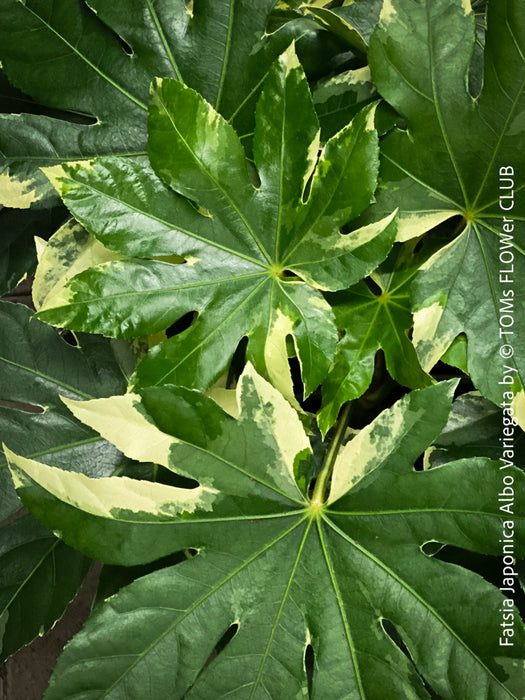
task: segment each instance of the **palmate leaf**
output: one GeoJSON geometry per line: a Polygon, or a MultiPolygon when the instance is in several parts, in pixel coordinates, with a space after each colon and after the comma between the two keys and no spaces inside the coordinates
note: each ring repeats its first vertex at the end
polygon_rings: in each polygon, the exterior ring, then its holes
{"type": "Polygon", "coordinates": [[[493,0],[489,2],[482,91],[475,101],[467,90],[467,75],[474,45],[475,21],[468,2],[457,0],[392,0],[384,4],[381,20],[370,42],[369,58],[373,77],[380,93],[407,121],[408,131],[395,130],[383,140],[377,217],[395,201],[400,208],[400,239],[419,235],[457,213],[464,217],[464,231],[426,263],[414,284],[415,323],[414,338],[423,368],[430,369],[459,334],[466,334],[468,371],[476,387],[497,404],[501,401],[502,362],[498,353],[501,343],[499,320],[505,294],[515,292],[511,302],[515,323],[513,367],[519,371],[514,391],[519,392],[525,381],[525,335],[518,330],[525,327],[524,305],[513,288],[525,275],[524,240],[523,176],[521,172],[525,110],[525,5],[518,0],[493,0]],[[500,270],[511,267],[499,261],[500,247],[507,251],[501,260],[513,259],[513,284],[500,281],[500,270]],[[513,195],[514,199],[501,200],[506,210],[499,206],[499,195],[513,195]],[[515,223],[504,231],[504,215],[515,223]],[[509,180],[500,176],[515,171],[509,180]],[[509,233],[507,242],[500,236],[509,233]]]}
{"type": "MultiPolygon", "coordinates": [[[[193,559],[141,578],[107,601],[67,647],[55,671],[45,699],[104,697],[269,698],[429,698],[424,682],[443,699],[511,698],[491,657],[502,656],[498,641],[502,594],[477,575],[423,553],[422,546],[431,540],[485,553],[498,551],[502,515],[494,498],[502,483],[497,465],[483,458],[460,461],[419,473],[411,465],[446,423],[454,383],[448,382],[411,393],[380,416],[335,456],[330,492],[325,504],[320,493],[308,500],[293,478],[299,464],[312,455],[296,413],[281,396],[248,366],[238,384],[240,416],[237,421],[200,393],[177,387],[148,388],[139,394],[87,402],[66,402],[76,415],[124,447],[130,435],[130,457],[157,458],[181,474],[198,480],[201,486],[187,491],[119,478],[93,480],[8,454],[20,497],[47,527],[60,530],[65,541],[105,561],[134,564],[186,547],[199,552],[193,559]],[[228,630],[236,633],[211,663],[209,655],[228,630]],[[314,653],[313,675],[309,680],[304,661],[307,647],[314,653]],[[400,638],[411,656],[407,658],[393,640],[400,638]]],[[[516,553],[524,547],[522,507],[515,503],[516,553]]],[[[516,654],[525,637],[523,626],[515,620],[516,654]]],[[[516,489],[524,483],[524,473],[512,468],[516,489]]]]}
{"type": "Polygon", "coordinates": [[[66,119],[34,114],[0,115],[0,155],[10,168],[17,187],[34,192],[33,201],[48,197],[37,166],[110,154],[132,156],[146,150],[146,123],[149,84],[154,77],[171,77],[182,81],[198,90],[228,119],[250,126],[251,103],[269,66],[289,42],[294,29],[285,27],[271,36],[264,36],[265,28],[274,0],[257,0],[256,4],[231,0],[194,0],[191,14],[184,0],[121,0],[109,4],[100,0],[1,0],[0,57],[4,70],[13,84],[46,106],[64,111],[66,119]]]}
{"type": "Polygon", "coordinates": [[[377,167],[377,134],[373,126],[374,108],[369,106],[327,143],[317,163],[319,127],[305,76],[292,47],[273,65],[258,103],[254,139],[254,158],[261,186],[253,187],[243,149],[235,131],[193,90],[174,80],[157,80],[152,90],[149,129],[149,155],[153,166],[169,188],[144,164],[112,159],[97,160],[91,167],[67,166],[52,169],[49,173],[74,216],[108,248],[133,258],[104,264],[75,276],[58,294],[49,294],[38,316],[45,322],[120,337],[146,335],[166,328],[184,314],[197,310],[198,316],[188,330],[154,347],[139,365],[134,385],[174,383],[206,388],[224,371],[241,337],[248,335],[248,358],[292,399],[293,395],[286,354],[286,336],[294,336],[307,395],[316,388],[326,373],[335,351],[337,331],[330,307],[319,290],[337,290],[351,285],[372,271],[388,254],[396,232],[393,214],[377,223],[341,236],[339,229],[366,209],[375,190],[377,167]],[[171,264],[164,256],[183,255],[187,264],[171,264]],[[198,203],[200,211],[183,197],[198,203]]]}
{"type": "MultiPolygon", "coordinates": [[[[97,338],[83,339],[84,348],[74,348],[64,342],[53,329],[34,319],[30,310],[22,305],[0,302],[0,439],[20,454],[95,477],[106,476],[113,472],[123,458],[118,450],[85,425],[72,417],[59,398],[59,394],[78,399],[111,395],[125,389],[126,382],[105,340],[97,338]]],[[[4,659],[43,632],[49,630],[61,615],[81,584],[90,562],[47,531],[29,515],[3,522],[22,507],[14,489],[7,464],[2,454],[0,465],[0,660],[4,659]]]]}
{"type": "Polygon", "coordinates": [[[418,265],[418,256],[413,255],[413,245],[395,248],[389,258],[373,275],[381,294],[374,294],[366,283],[362,282],[348,290],[327,296],[334,311],[338,328],[344,330],[345,335],[339,343],[333,365],[323,385],[323,405],[317,416],[318,424],[324,435],[334,423],[343,404],[362,395],[372,381],[376,353],[379,349],[383,350],[388,371],[397,382],[410,388],[420,388],[433,383],[431,378],[421,367],[414,347],[407,334],[413,323],[411,311],[410,285],[418,265]]]}

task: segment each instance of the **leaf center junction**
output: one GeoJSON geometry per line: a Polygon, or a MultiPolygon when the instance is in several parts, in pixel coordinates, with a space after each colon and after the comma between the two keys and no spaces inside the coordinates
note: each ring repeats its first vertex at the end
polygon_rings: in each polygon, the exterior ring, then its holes
{"type": "Polygon", "coordinates": [[[271,264],[268,269],[271,277],[275,279],[282,279],[285,275],[284,276],[285,270],[285,268],[280,265],[276,263],[271,264]]]}

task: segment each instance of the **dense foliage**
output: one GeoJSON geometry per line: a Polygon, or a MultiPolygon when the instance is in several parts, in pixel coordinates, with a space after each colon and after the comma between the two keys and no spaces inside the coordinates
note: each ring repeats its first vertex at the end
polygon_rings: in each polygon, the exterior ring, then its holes
{"type": "Polygon", "coordinates": [[[0,428],[5,455],[0,462],[0,646],[3,661],[55,624],[80,586],[93,559],[104,563],[93,614],[58,659],[45,699],[86,698],[368,698],[506,699],[523,697],[525,642],[519,556],[525,551],[521,429],[525,422],[525,302],[518,285],[525,275],[523,183],[525,106],[525,5],[516,0],[345,0],[325,1],[225,0],[0,0],[0,59],[3,71],[0,121],[1,293],[11,292],[23,276],[31,277],[33,308],[0,300],[0,428]]]}

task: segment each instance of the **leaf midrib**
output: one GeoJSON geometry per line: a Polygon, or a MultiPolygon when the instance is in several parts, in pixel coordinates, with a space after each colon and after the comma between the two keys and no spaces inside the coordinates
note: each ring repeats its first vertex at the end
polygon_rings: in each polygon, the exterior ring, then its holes
{"type": "Polygon", "coordinates": [[[275,231],[275,239],[274,256],[275,264],[279,265],[279,255],[281,224],[283,209],[284,170],[284,157],[285,145],[284,140],[287,115],[287,81],[282,93],[282,112],[283,116],[281,124],[280,154],[279,185],[278,204],[275,231]]]}
{"type": "MultiPolygon", "coordinates": [[[[25,540],[15,548],[18,549],[41,539],[51,539],[53,540],[48,548],[28,573],[24,580],[18,583],[11,597],[0,610],[0,617],[7,612],[9,607],[20,594],[29,581],[35,574],[47,558],[52,555],[55,549],[60,543],[60,539],[52,537],[51,533],[33,539],[29,542],[25,540]]],[[[11,552],[17,550],[8,550],[11,552]]]]}
{"type": "MultiPolygon", "coordinates": [[[[326,198],[324,204],[319,210],[311,223],[307,226],[305,231],[301,238],[285,256],[281,264],[284,265],[302,244],[307,236],[312,233],[319,222],[324,216],[334,197],[335,192],[337,192],[344,177],[349,163],[355,150],[360,144],[361,133],[366,132],[366,123],[364,123],[353,137],[350,148],[347,147],[345,151],[346,158],[341,168],[335,184],[331,189],[331,196],[326,198]]],[[[320,172],[320,163],[326,156],[326,152],[329,141],[325,146],[316,166],[314,177],[312,183],[312,187],[309,199],[303,206],[310,208],[318,173],[320,172]]],[[[352,128],[350,124],[347,129],[352,128]]]]}
{"type": "Polygon", "coordinates": [[[351,539],[349,536],[327,517],[323,515],[323,519],[329,527],[345,541],[371,561],[388,576],[395,581],[414,598],[416,599],[423,608],[429,612],[456,641],[484,670],[494,681],[508,693],[508,691],[501,682],[485,664],[481,658],[476,654],[450,626],[436,610],[411,586],[406,582],[393,570],[384,562],[356,541],[351,539]]]}
{"type": "Polygon", "coordinates": [[[510,109],[501,131],[496,145],[493,151],[491,159],[486,169],[485,175],[474,200],[471,207],[474,208],[482,195],[493,166],[506,134],[507,128],[511,118],[513,115],[516,107],[525,87],[525,77],[522,82],[510,109]]]}
{"type": "Polygon", "coordinates": [[[172,623],[142,652],[136,655],[136,659],[133,664],[126,669],[112,684],[108,689],[106,689],[102,698],[107,698],[109,694],[120,682],[127,674],[131,672],[144,657],[151,651],[171,632],[208,599],[230,581],[244,569],[265,553],[288,535],[290,534],[306,520],[306,515],[290,528],[271,541],[242,563],[219,582],[211,587],[206,593],[199,598],[172,623]]]}
{"type": "MultiPolygon", "coordinates": [[[[359,511],[338,511],[330,509],[328,511],[329,514],[339,516],[350,516],[367,517],[378,516],[382,517],[386,515],[407,515],[427,513],[444,513],[480,516],[480,514],[490,517],[501,518],[501,512],[496,512],[492,513],[487,511],[473,511],[466,509],[455,509],[434,507],[432,508],[420,508],[389,510],[359,511]]],[[[525,516],[518,515],[513,518],[516,520],[525,520],[525,516]]]]}
{"type": "Polygon", "coordinates": [[[238,516],[207,518],[187,518],[177,517],[177,519],[155,520],[131,520],[124,518],[117,518],[106,516],[88,511],[82,510],[74,504],[63,501],[70,507],[97,518],[113,521],[126,525],[163,527],[168,526],[174,527],[181,526],[217,524],[233,522],[252,522],[256,521],[277,519],[291,517],[300,515],[305,513],[304,508],[290,511],[267,514],[251,514],[244,516],[238,516]]]}
{"type": "Polygon", "coordinates": [[[194,151],[178,128],[171,113],[168,109],[161,94],[160,96],[160,102],[168,119],[176,133],[187,150],[213,184],[224,196],[238,217],[268,263],[272,264],[272,260],[263,246],[255,232],[240,209],[231,196],[223,187],[220,183],[207,168],[201,159],[194,151]]]}
{"type": "MultiPolygon", "coordinates": [[[[357,660],[356,648],[353,639],[351,628],[339,587],[331,558],[327,548],[320,519],[317,519],[317,526],[319,538],[323,554],[334,593],[344,629],[347,642],[350,653],[355,674],[355,678],[360,697],[364,700],[366,699],[365,692],[359,666],[357,660]]],[[[326,517],[322,516],[322,519],[326,521],[326,517]]]]}
{"type": "MultiPolygon", "coordinates": [[[[458,213],[462,213],[464,207],[452,199],[447,195],[418,178],[415,174],[411,172],[398,163],[382,149],[381,152],[381,157],[389,161],[396,168],[402,172],[408,177],[426,190],[434,195],[438,199],[444,203],[448,203],[456,207],[458,213]]],[[[407,210],[407,214],[412,214],[412,210],[407,210]]],[[[442,210],[432,210],[434,213],[442,210]]],[[[395,133],[399,133],[403,134],[405,132],[392,132],[395,133]]],[[[454,212],[450,214],[453,216],[454,212]]]]}
{"type": "MultiPolygon", "coordinates": [[[[81,446],[98,442],[103,443],[108,442],[100,436],[95,436],[90,438],[70,443],[61,444],[48,449],[43,450],[33,453],[22,455],[27,459],[36,459],[43,456],[46,456],[76,448],[81,446]]],[[[0,463],[0,470],[8,467],[8,462],[6,461],[0,463]]]]}
{"type": "MultiPolygon", "coordinates": [[[[193,239],[204,243],[210,247],[222,250],[236,257],[244,259],[267,270],[267,266],[259,260],[239,252],[221,244],[216,241],[200,236],[194,232],[181,227],[178,223],[171,222],[155,215],[151,212],[137,207],[126,201],[96,187],[90,182],[74,180],[71,175],[68,175],[72,182],[76,183],[79,188],[84,187],[94,193],[117,203],[134,212],[151,220],[166,226],[171,230],[177,231],[193,239]]],[[[65,193],[63,198],[68,199],[68,193],[65,193]]],[[[92,230],[93,235],[98,238],[97,233],[92,230]]],[[[185,197],[184,201],[189,207],[188,201],[185,197]]]]}
{"type": "Polygon", "coordinates": [[[253,700],[257,688],[261,682],[263,673],[273,642],[287,600],[290,592],[297,569],[313,522],[311,518],[308,521],[303,537],[298,548],[297,554],[285,588],[277,614],[275,618],[267,644],[259,666],[259,671],[252,687],[249,700],[253,700]]]}
{"type": "Polygon", "coordinates": [[[163,45],[166,55],[174,71],[176,78],[183,83],[183,79],[176,61],[170,48],[165,34],[156,11],[151,0],[146,0],[149,9],[157,31],[163,45]]]}
{"type": "Polygon", "coordinates": [[[71,386],[39,371],[33,368],[25,366],[4,357],[0,357],[0,363],[3,362],[16,368],[43,379],[51,384],[64,389],[76,395],[85,399],[93,399],[94,397],[71,386]]]}
{"type": "Polygon", "coordinates": [[[222,64],[218,90],[215,105],[217,111],[220,111],[220,104],[224,87],[228,62],[231,48],[231,37],[233,26],[233,22],[236,0],[230,0],[228,22],[227,31],[222,64]]]}
{"type": "Polygon", "coordinates": [[[467,206],[468,199],[465,186],[462,179],[445,127],[444,121],[438,97],[435,75],[434,52],[432,26],[429,9],[429,0],[427,0],[425,7],[427,16],[427,32],[429,52],[429,59],[431,84],[433,99],[435,110],[443,140],[455,173],[457,181],[461,190],[465,204],[467,206]]]}
{"type": "Polygon", "coordinates": [[[91,68],[96,73],[104,80],[114,88],[143,110],[147,112],[148,108],[144,103],[136,98],[124,88],[102,71],[74,46],[42,17],[25,3],[21,3],[26,10],[36,18],[50,31],[64,43],[73,52],[91,68]]]}
{"type": "MultiPolygon", "coordinates": [[[[482,220],[475,223],[479,226],[489,231],[497,236],[501,242],[501,233],[495,228],[482,220]]],[[[513,243],[513,249],[517,251],[521,255],[525,257],[525,250],[519,246],[514,238],[513,243]]]]}
{"type": "MultiPolygon", "coordinates": [[[[239,275],[234,277],[202,282],[197,282],[185,285],[166,287],[151,290],[135,290],[110,294],[105,294],[99,297],[93,297],[88,300],[73,301],[69,301],[61,306],[55,307],[44,308],[37,312],[37,317],[58,308],[70,307],[78,305],[85,305],[99,302],[101,300],[110,300],[137,295],[142,298],[145,294],[149,295],[162,294],[170,292],[223,284],[226,282],[236,281],[242,279],[247,279],[264,275],[264,273],[249,273],[245,275],[239,275]]],[[[111,261],[95,268],[91,268],[73,277],[71,281],[92,270],[111,266],[112,262],[117,262],[121,264],[124,261],[111,261]]],[[[173,267],[179,266],[174,264],[160,261],[152,261],[158,264],[169,265],[173,267]]],[[[267,275],[265,275],[265,282],[267,275]]]]}

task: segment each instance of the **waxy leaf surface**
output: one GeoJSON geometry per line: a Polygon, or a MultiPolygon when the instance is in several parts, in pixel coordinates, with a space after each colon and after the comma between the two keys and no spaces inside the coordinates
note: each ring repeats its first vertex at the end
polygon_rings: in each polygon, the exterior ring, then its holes
{"type": "MultiPolygon", "coordinates": [[[[148,388],[138,395],[87,402],[67,402],[76,415],[121,443],[123,421],[128,421],[130,436],[140,429],[151,441],[133,440],[129,455],[136,459],[139,443],[147,460],[154,454],[173,469],[200,482],[196,489],[153,488],[146,483],[116,478],[93,480],[9,454],[20,497],[47,527],[60,528],[65,541],[106,561],[132,564],[179,549],[198,550],[193,559],[143,577],[106,602],[65,651],[53,675],[45,700],[69,697],[88,698],[95,691],[108,697],[260,698],[309,697],[338,700],[343,697],[382,700],[386,697],[429,698],[428,687],[445,699],[512,698],[492,657],[502,655],[498,645],[500,592],[474,573],[426,555],[423,544],[436,541],[483,553],[496,551],[502,517],[494,497],[502,481],[497,465],[483,458],[464,460],[419,473],[411,465],[438,434],[448,418],[453,381],[413,392],[382,414],[337,454],[327,502],[309,501],[293,478],[298,465],[312,456],[297,414],[277,392],[248,366],[238,384],[239,419],[233,419],[200,393],[177,387],[148,388]],[[309,648],[315,660],[310,680],[305,669],[305,652],[309,648]],[[210,662],[210,653],[229,630],[228,642],[210,662]],[[410,652],[411,661],[393,641],[397,634],[410,652]]],[[[524,547],[521,506],[515,504],[516,549],[524,547]]],[[[524,627],[517,623],[515,642],[523,643],[524,627]]],[[[517,485],[525,481],[522,472],[511,469],[517,485]]]]}
{"type": "Polygon", "coordinates": [[[335,350],[337,331],[331,309],[319,290],[343,289],[368,275],[389,253],[395,234],[394,214],[377,223],[342,236],[339,229],[366,209],[375,190],[377,167],[377,135],[373,125],[374,107],[367,107],[327,143],[318,160],[319,126],[304,73],[292,47],[273,64],[257,106],[253,153],[260,186],[254,187],[240,140],[231,126],[195,91],[174,80],[157,80],[152,90],[149,124],[149,158],[166,187],[145,163],[103,158],[87,168],[66,166],[48,171],[72,214],[108,248],[133,258],[108,263],[78,274],[58,293],[47,297],[38,317],[53,324],[120,337],[147,335],[165,329],[187,312],[199,313],[188,330],[156,346],[138,367],[134,386],[174,383],[206,388],[223,372],[242,336],[248,336],[248,358],[292,399],[285,338],[293,335],[301,363],[306,395],[315,389],[326,374],[335,350]],[[171,255],[184,256],[185,264],[169,261],[171,255]]]}
{"type": "Polygon", "coordinates": [[[384,5],[378,28],[371,39],[369,57],[373,78],[380,94],[407,120],[407,131],[395,130],[383,140],[377,217],[395,201],[400,210],[399,237],[404,240],[422,233],[455,215],[464,216],[463,231],[427,262],[414,283],[415,328],[414,339],[422,366],[429,371],[460,333],[466,334],[468,371],[476,387],[497,404],[501,401],[503,363],[499,354],[500,345],[509,342],[514,346],[515,393],[523,394],[525,379],[525,306],[516,286],[525,275],[525,211],[523,203],[523,162],[525,110],[525,5],[519,0],[489,0],[482,90],[475,100],[468,91],[467,77],[474,47],[475,19],[468,0],[392,0],[384,5]],[[514,321],[514,335],[500,336],[499,318],[509,309],[514,321]]]}

